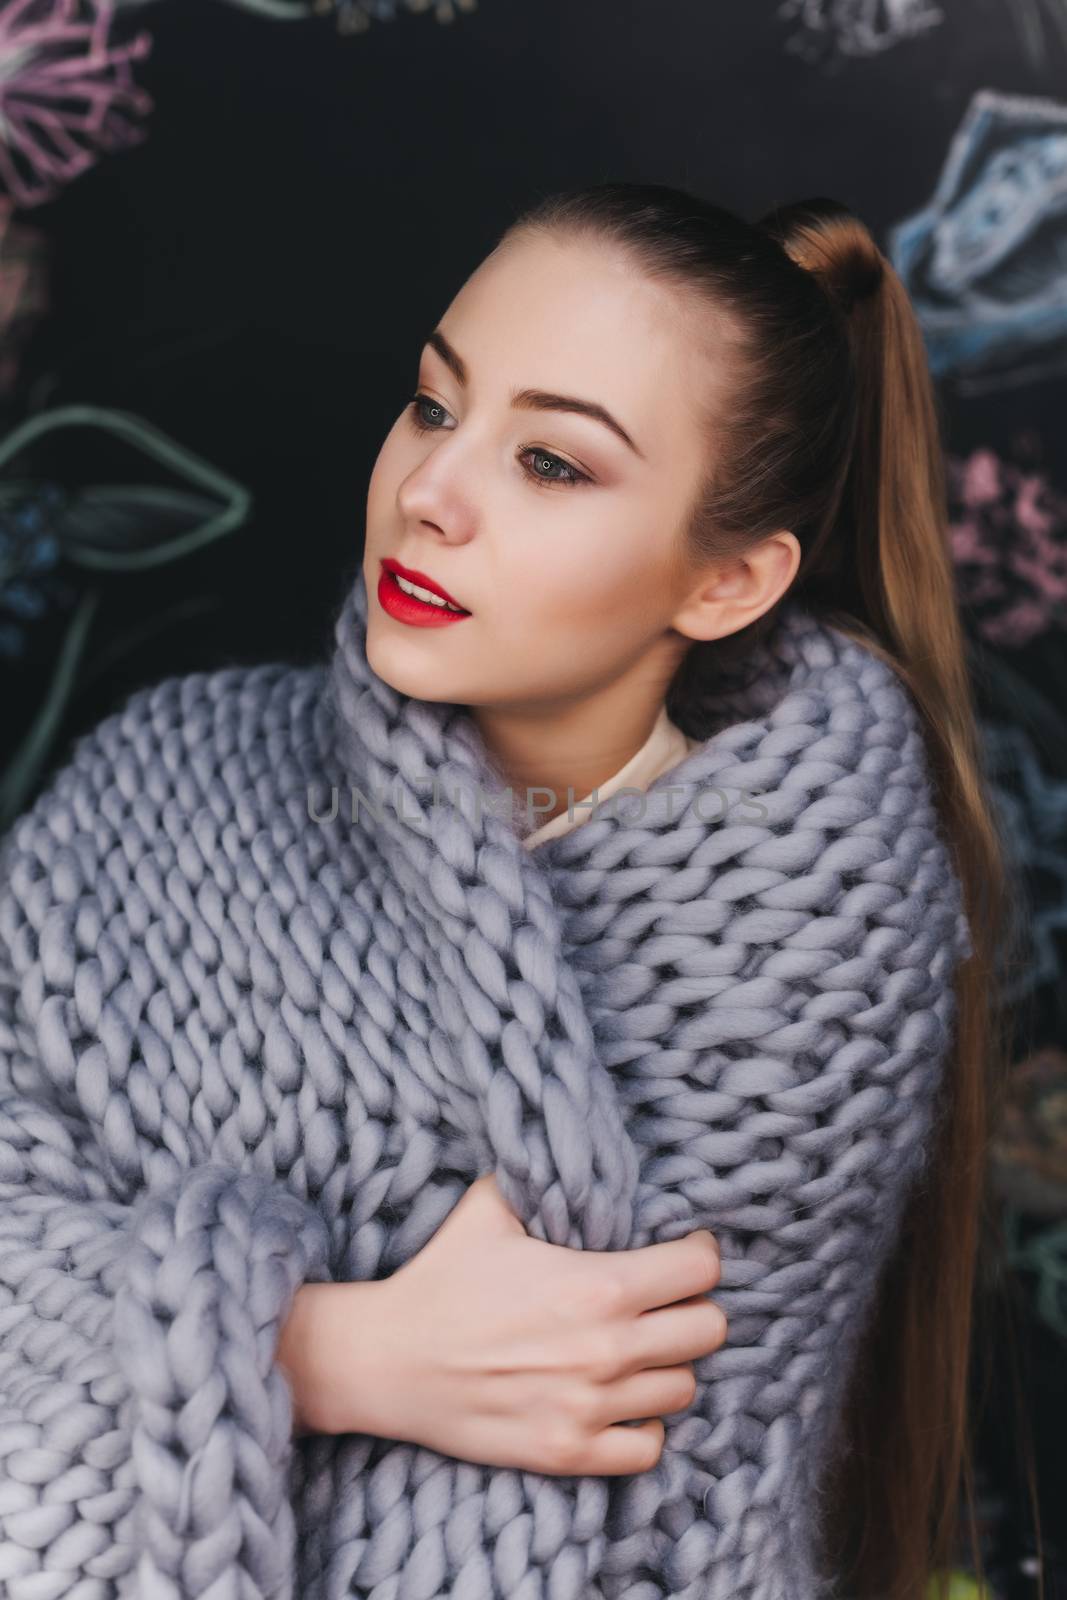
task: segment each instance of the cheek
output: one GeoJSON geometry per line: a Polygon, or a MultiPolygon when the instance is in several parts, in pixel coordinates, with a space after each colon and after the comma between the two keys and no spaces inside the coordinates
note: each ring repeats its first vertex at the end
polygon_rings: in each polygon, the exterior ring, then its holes
{"type": "Polygon", "coordinates": [[[601,518],[588,538],[570,538],[559,554],[557,565],[558,585],[565,595],[567,608],[572,612],[596,614],[606,622],[617,616],[625,617],[641,599],[658,586],[658,575],[653,569],[647,540],[642,536],[631,536],[623,525],[610,526],[601,518]]]}
{"type": "Polygon", "coordinates": [[[367,506],[370,517],[390,503],[394,502],[398,481],[399,463],[396,445],[396,429],[394,428],[383,443],[373,466],[368,485],[367,506]]]}
{"type": "Polygon", "coordinates": [[[548,638],[554,633],[567,634],[596,607],[597,595],[591,580],[592,573],[588,562],[581,558],[579,541],[573,540],[557,542],[550,540],[538,543],[536,559],[509,560],[507,573],[502,574],[501,594],[518,598],[511,608],[512,621],[527,638],[532,635],[548,638]]]}
{"type": "Polygon", "coordinates": [[[570,536],[543,540],[535,561],[509,562],[507,575],[502,574],[500,594],[521,597],[520,603],[501,607],[499,618],[513,644],[520,640],[524,650],[540,644],[551,655],[565,657],[577,638],[583,639],[588,652],[597,640],[607,658],[632,634],[635,615],[641,615],[648,605],[647,589],[650,579],[647,560],[631,559],[610,548],[601,548],[603,540],[583,541],[572,529],[570,536]]]}
{"type": "Polygon", "coordinates": [[[406,416],[402,411],[383,441],[371,472],[368,490],[368,504],[395,510],[396,495],[405,478],[417,467],[423,455],[417,440],[413,438],[406,416]]]}
{"type": "Polygon", "coordinates": [[[595,504],[579,508],[581,513],[559,524],[545,541],[546,558],[550,555],[561,583],[575,599],[589,605],[626,601],[650,583],[657,584],[653,541],[644,518],[620,497],[598,494],[595,504]]]}

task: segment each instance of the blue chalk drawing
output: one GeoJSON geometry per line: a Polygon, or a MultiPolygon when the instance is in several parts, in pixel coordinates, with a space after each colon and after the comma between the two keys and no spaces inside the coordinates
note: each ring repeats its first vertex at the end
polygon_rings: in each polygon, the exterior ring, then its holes
{"type": "Polygon", "coordinates": [[[975,94],[952,141],[934,194],[923,210],[888,230],[887,252],[908,291],[921,321],[932,373],[968,394],[1017,386],[1067,371],[1067,106],[1051,99],[1009,95],[986,89],[975,94]]]}
{"type": "Polygon", "coordinates": [[[1003,974],[1005,1000],[1014,1004],[1044,984],[1058,984],[1062,977],[1057,939],[1067,932],[1067,784],[1048,775],[1042,768],[1029,734],[1018,726],[983,720],[981,728],[985,767],[1022,919],[1025,956],[1018,968],[1003,974]]]}

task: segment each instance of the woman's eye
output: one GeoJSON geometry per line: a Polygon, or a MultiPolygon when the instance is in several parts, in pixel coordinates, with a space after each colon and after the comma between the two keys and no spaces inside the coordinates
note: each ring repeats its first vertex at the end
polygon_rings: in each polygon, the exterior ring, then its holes
{"type": "MultiPolygon", "coordinates": [[[[541,487],[570,486],[591,482],[588,476],[561,459],[534,446],[521,452],[521,458],[533,457],[536,464],[535,469],[525,468],[532,481],[541,487]],[[545,464],[553,468],[559,468],[567,475],[563,477],[547,476],[542,468],[545,464]]],[[[407,409],[412,424],[419,432],[438,431],[439,422],[425,420],[428,413],[437,413],[438,417],[448,416],[447,412],[441,404],[420,393],[415,393],[407,409]]]]}
{"type": "Polygon", "coordinates": [[[410,403],[412,420],[421,431],[430,431],[437,425],[432,423],[426,423],[423,418],[423,408],[432,409],[442,414],[446,414],[443,407],[422,394],[415,394],[410,403]]]}
{"type": "Polygon", "coordinates": [[[590,482],[585,474],[581,474],[569,464],[550,454],[534,447],[521,453],[534,459],[535,466],[531,473],[533,480],[540,485],[547,486],[557,485],[570,486],[590,482]],[[562,469],[566,476],[558,478],[548,477],[540,469],[542,463],[562,469]]]}

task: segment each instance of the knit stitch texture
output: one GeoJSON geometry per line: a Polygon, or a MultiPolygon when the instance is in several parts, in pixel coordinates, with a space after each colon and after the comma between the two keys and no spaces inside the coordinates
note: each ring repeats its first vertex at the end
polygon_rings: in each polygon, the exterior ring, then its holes
{"type": "Polygon", "coordinates": [[[475,798],[501,785],[467,709],[402,696],[371,672],[364,651],[368,595],[361,575],[339,604],[332,657],[316,666],[273,664],[172,677],[135,693],[90,733],[0,845],[0,1593],[10,1600],[759,1600],[821,1600],[835,1591],[815,1560],[820,1483],[856,1342],[909,1192],[929,1162],[935,1103],[955,1014],[953,972],[970,947],[958,884],[934,808],[917,712],[892,670],[794,601],[784,607],[747,686],[722,695],[706,739],[641,797],[624,797],[528,852],[506,816],[475,798]],[[409,1443],[353,1434],[291,1438],[291,1393],[275,1358],[278,1334],[301,1282],[380,1279],[422,1249],[475,1178],[489,1170],[530,1234],[571,1248],[624,1249],[711,1228],[720,1244],[727,1343],[696,1364],[697,1398],[669,1419],[659,1466],[631,1477],[564,1477],[475,1465],[409,1443]]]}

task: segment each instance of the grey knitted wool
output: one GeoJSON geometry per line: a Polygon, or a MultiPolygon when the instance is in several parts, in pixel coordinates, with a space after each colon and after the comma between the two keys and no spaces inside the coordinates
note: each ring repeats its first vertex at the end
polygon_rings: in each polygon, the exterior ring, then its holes
{"type": "Polygon", "coordinates": [[[905,1199],[928,1159],[935,1100],[954,1018],[953,968],[969,947],[957,881],[935,817],[916,710],[889,668],[792,601],[781,613],[750,690],[726,697],[706,742],[639,797],[620,797],[565,834],[527,852],[506,817],[474,798],[499,783],[468,711],[403,697],[375,676],[364,657],[367,593],[361,576],[340,606],[332,661],[191,673],[139,691],[87,736],[0,848],[0,1591],[7,1600],[437,1600],[816,1600],[833,1590],[815,1564],[820,1484],[851,1359],[905,1199]],[[300,1282],[381,1278],[421,1249],[475,1178],[489,1169],[530,1234],[575,1248],[620,1249],[711,1228],[720,1243],[727,1344],[698,1363],[695,1403],[669,1420],[659,1466],[632,1477],[567,1478],[473,1465],[412,1444],[351,1434],[292,1439],[290,1391],[274,1359],[279,1330],[300,1282]]]}

